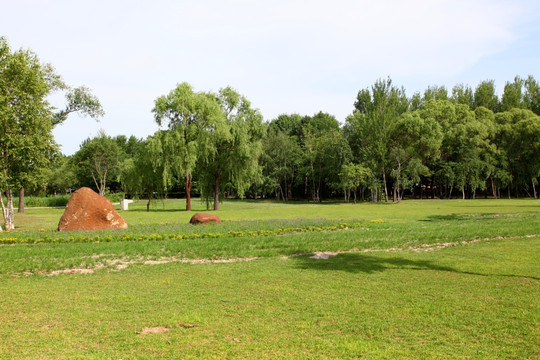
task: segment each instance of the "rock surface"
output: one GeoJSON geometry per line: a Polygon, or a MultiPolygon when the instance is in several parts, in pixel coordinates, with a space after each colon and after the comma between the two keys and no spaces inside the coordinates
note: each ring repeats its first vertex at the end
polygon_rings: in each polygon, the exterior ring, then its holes
{"type": "Polygon", "coordinates": [[[127,223],[118,213],[108,199],[98,194],[89,188],[83,187],[74,192],[67,203],[65,211],[60,220],[58,227],[58,231],[87,230],[110,229],[128,229],[127,223]]]}
{"type": "Polygon", "coordinates": [[[192,216],[192,217],[190,221],[190,224],[200,224],[215,223],[219,223],[221,222],[218,216],[210,214],[204,213],[197,213],[192,216]]]}

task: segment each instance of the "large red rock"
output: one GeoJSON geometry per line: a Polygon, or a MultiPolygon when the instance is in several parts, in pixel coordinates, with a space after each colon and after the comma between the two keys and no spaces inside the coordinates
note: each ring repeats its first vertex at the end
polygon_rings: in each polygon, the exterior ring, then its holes
{"type": "Polygon", "coordinates": [[[89,188],[83,187],[74,192],[67,203],[65,211],[60,220],[58,227],[58,231],[87,230],[110,229],[128,229],[127,223],[118,213],[108,199],[98,194],[89,188]]]}
{"type": "Polygon", "coordinates": [[[221,222],[218,216],[210,214],[204,213],[197,213],[192,216],[192,217],[190,221],[190,224],[200,224],[215,223],[219,223],[221,222]]]}

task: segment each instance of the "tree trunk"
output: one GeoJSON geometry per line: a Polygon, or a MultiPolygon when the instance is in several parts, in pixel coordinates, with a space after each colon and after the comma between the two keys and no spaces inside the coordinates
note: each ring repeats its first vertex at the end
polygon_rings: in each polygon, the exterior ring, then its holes
{"type": "Polygon", "coordinates": [[[464,186],[462,186],[462,199],[465,200],[466,198],[464,186]]]}
{"type": "Polygon", "coordinates": [[[283,189],[281,185],[281,183],[279,183],[279,188],[278,186],[279,191],[277,193],[277,200],[279,201],[281,195],[282,200],[285,202],[287,201],[284,194],[283,189]]]}
{"type": "Polygon", "coordinates": [[[15,229],[14,221],[14,217],[13,198],[12,190],[8,188],[6,191],[6,205],[4,213],[5,226],[5,230],[7,231],[11,231],[15,229]]]}
{"type": "Polygon", "coordinates": [[[219,189],[220,181],[219,176],[216,176],[215,180],[214,189],[214,211],[218,211],[219,209],[219,189]]]}
{"type": "Polygon", "coordinates": [[[191,211],[191,197],[190,193],[192,185],[192,176],[193,175],[189,174],[187,175],[186,176],[185,182],[186,198],[186,211],[191,211]]]}
{"type": "MultiPolygon", "coordinates": [[[[6,217],[6,208],[3,201],[3,196],[1,190],[0,192],[0,203],[2,210],[2,219],[5,219],[6,217]]],[[[2,228],[0,226],[0,232],[2,232],[2,228]]]]}
{"type": "Polygon", "coordinates": [[[385,173],[384,165],[383,167],[383,180],[384,188],[385,198],[385,202],[388,202],[388,192],[385,173]]]}
{"type": "Polygon", "coordinates": [[[19,200],[18,209],[18,213],[24,213],[24,206],[25,208],[24,199],[24,194],[25,196],[24,188],[21,188],[19,191],[19,200]]]}
{"type": "Polygon", "coordinates": [[[535,187],[535,184],[533,180],[532,182],[532,186],[535,200],[536,198],[537,200],[537,195],[535,187]]]}
{"type": "Polygon", "coordinates": [[[354,197],[354,204],[357,204],[357,190],[355,187],[353,191],[354,197]]]}
{"type": "Polygon", "coordinates": [[[151,211],[150,210],[150,207],[152,195],[152,191],[149,191],[148,197],[149,197],[147,205],[147,212],[151,211]]]}

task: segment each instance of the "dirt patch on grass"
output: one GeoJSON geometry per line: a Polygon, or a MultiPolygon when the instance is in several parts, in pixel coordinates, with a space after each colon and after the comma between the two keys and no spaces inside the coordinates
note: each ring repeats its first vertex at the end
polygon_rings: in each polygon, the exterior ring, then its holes
{"type": "Polygon", "coordinates": [[[170,331],[170,329],[165,327],[154,327],[148,328],[150,327],[145,327],[139,332],[136,333],[139,334],[143,335],[148,334],[159,334],[166,333],[170,331]]]}
{"type": "Polygon", "coordinates": [[[324,252],[316,252],[309,258],[316,259],[321,259],[326,260],[332,257],[336,256],[340,253],[336,252],[332,252],[326,251],[324,252]]]}
{"type": "Polygon", "coordinates": [[[313,259],[326,260],[339,254],[352,253],[389,252],[409,251],[422,252],[433,251],[455,246],[463,245],[467,245],[480,242],[508,239],[531,238],[539,236],[540,235],[524,235],[522,236],[503,237],[501,236],[490,238],[477,239],[465,241],[424,244],[405,247],[396,247],[383,249],[369,248],[360,250],[356,248],[346,251],[339,251],[335,252],[327,251],[318,251],[311,253],[298,253],[289,256],[292,257],[307,255],[313,255],[309,257],[313,259]]]}
{"type": "Polygon", "coordinates": [[[51,272],[47,275],[52,276],[63,274],[90,274],[94,273],[94,270],[92,269],[78,268],[74,268],[72,269],[56,270],[51,272]]]}
{"type": "MultiPolygon", "coordinates": [[[[163,257],[156,259],[149,259],[141,256],[116,258],[106,258],[109,256],[102,254],[98,255],[93,255],[88,257],[96,261],[96,263],[86,268],[75,268],[55,270],[49,272],[43,275],[52,276],[67,274],[93,274],[96,270],[107,269],[111,271],[120,271],[125,269],[132,265],[140,264],[145,265],[158,265],[170,263],[199,264],[215,264],[241,262],[251,261],[257,259],[257,257],[236,258],[220,259],[188,259],[184,257],[163,257]]],[[[24,275],[32,275],[32,273],[24,273],[24,275]]]]}

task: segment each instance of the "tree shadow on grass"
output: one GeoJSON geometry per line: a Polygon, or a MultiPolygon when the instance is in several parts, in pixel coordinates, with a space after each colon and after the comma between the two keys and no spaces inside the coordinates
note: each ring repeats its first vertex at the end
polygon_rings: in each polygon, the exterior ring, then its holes
{"type": "Polygon", "coordinates": [[[369,274],[396,269],[429,270],[440,271],[479,276],[496,276],[501,277],[524,278],[540,281],[539,277],[509,274],[489,274],[458,270],[452,267],[440,265],[428,260],[412,260],[400,257],[382,257],[365,254],[356,254],[346,253],[324,259],[315,259],[308,256],[300,256],[291,258],[296,262],[296,268],[303,269],[338,271],[342,271],[354,273],[364,273],[369,274]]]}
{"type": "Polygon", "coordinates": [[[396,257],[391,258],[374,256],[365,254],[356,254],[346,253],[324,259],[314,259],[307,256],[292,257],[296,262],[296,267],[302,269],[324,270],[337,271],[344,271],[354,273],[373,273],[380,272],[391,269],[406,269],[427,270],[450,271],[454,272],[458,270],[449,267],[441,266],[430,261],[422,260],[412,260],[396,257]]]}

